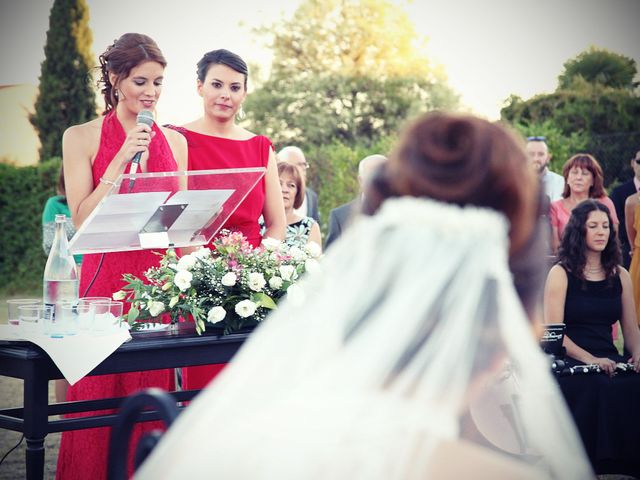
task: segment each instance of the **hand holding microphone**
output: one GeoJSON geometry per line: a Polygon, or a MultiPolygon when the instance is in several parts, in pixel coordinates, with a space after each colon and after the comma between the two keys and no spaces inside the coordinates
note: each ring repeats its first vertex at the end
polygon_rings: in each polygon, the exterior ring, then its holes
{"type": "MultiPolygon", "coordinates": [[[[137,116],[136,123],[139,125],[146,125],[151,128],[153,127],[154,120],[152,111],[146,110],[141,110],[137,116]]],[[[131,162],[130,174],[136,174],[138,170],[139,165],[143,151],[137,151],[133,157],[131,162]]],[[[129,182],[129,191],[131,191],[134,185],[135,181],[132,177],[129,182]]]]}

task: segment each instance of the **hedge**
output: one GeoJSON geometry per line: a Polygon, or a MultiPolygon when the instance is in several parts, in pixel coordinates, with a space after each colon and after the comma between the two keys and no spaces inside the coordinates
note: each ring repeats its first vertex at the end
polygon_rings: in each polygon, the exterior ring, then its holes
{"type": "Polygon", "coordinates": [[[42,226],[41,221],[43,208],[47,199],[55,193],[61,158],[54,158],[36,166],[18,167],[6,164],[0,164],[0,222],[2,229],[0,256],[0,275],[4,280],[0,286],[0,295],[7,295],[40,289],[46,258],[42,248],[42,226]]]}

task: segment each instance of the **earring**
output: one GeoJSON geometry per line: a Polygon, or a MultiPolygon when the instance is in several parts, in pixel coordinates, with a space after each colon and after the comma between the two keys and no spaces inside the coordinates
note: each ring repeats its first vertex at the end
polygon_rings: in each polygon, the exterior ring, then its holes
{"type": "Polygon", "coordinates": [[[236,114],[236,117],[238,121],[241,121],[245,119],[246,118],[246,114],[244,110],[242,105],[241,105],[236,114]]]}

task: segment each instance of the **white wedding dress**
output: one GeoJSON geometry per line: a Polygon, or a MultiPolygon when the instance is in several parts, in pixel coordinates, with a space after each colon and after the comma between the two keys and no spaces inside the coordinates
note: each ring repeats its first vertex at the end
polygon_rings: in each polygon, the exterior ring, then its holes
{"type": "Polygon", "coordinates": [[[481,472],[499,471],[507,478],[582,480],[593,476],[566,408],[513,287],[508,261],[508,225],[503,216],[488,209],[462,208],[425,199],[405,198],[388,200],[374,217],[362,217],[332,248],[322,262],[322,271],[301,280],[302,297],[289,299],[259,327],[223,373],[181,415],[135,477],[141,479],[195,478],[228,479],[403,479],[460,478],[468,461],[468,478],[481,478],[481,472]]]}

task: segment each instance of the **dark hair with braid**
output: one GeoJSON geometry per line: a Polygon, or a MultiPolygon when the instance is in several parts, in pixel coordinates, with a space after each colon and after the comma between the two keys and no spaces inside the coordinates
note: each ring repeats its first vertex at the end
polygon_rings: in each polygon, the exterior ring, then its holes
{"type": "Polygon", "coordinates": [[[609,238],[601,256],[601,262],[607,279],[611,279],[618,275],[618,266],[621,262],[621,256],[617,236],[613,227],[613,223],[609,208],[605,205],[593,199],[589,199],[580,203],[572,210],[570,218],[565,228],[559,249],[558,261],[578,278],[585,281],[584,272],[586,261],[586,252],[587,248],[586,239],[587,226],[586,225],[589,214],[594,211],[601,211],[606,213],[610,228],[609,238]]]}
{"type": "Polygon", "coordinates": [[[197,77],[200,82],[204,82],[207,72],[211,66],[219,64],[224,65],[239,73],[244,74],[244,89],[247,90],[248,68],[244,60],[238,55],[225,49],[218,49],[205,53],[204,55],[197,64],[197,77]]]}
{"type": "Polygon", "coordinates": [[[462,206],[473,206],[489,208],[503,214],[510,223],[509,237],[510,241],[509,261],[516,289],[525,308],[531,313],[539,302],[545,273],[542,267],[545,250],[544,236],[548,233],[541,211],[542,198],[538,182],[528,162],[523,140],[505,126],[468,115],[433,112],[418,118],[406,128],[388,161],[381,165],[366,188],[363,207],[364,213],[373,214],[387,198],[403,196],[425,197],[462,206]]]}
{"type": "Polygon", "coordinates": [[[120,80],[127,78],[133,68],[146,61],[154,61],[166,67],[167,63],[162,53],[154,40],[144,34],[134,33],[126,33],[116,40],[99,57],[100,66],[96,68],[100,70],[97,85],[104,98],[105,106],[104,115],[118,105],[118,98],[115,90],[120,80]],[[109,78],[110,73],[116,77],[113,85],[109,78]]]}

